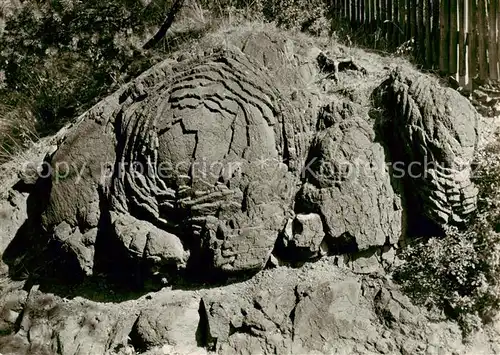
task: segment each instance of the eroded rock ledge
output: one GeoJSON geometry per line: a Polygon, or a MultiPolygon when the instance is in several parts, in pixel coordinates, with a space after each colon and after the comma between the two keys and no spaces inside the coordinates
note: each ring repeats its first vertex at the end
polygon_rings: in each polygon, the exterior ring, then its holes
{"type": "MultiPolygon", "coordinates": [[[[0,347],[3,354],[59,354],[63,355],[86,354],[224,354],[396,354],[486,353],[494,354],[495,344],[482,343],[483,348],[473,344],[464,345],[459,327],[442,317],[427,312],[413,305],[392,283],[382,276],[360,276],[324,260],[299,269],[281,268],[265,271],[248,281],[217,288],[188,291],[166,289],[131,300],[114,303],[96,302],[79,297],[69,301],[33,288],[30,292],[14,291],[2,299],[4,329],[10,324],[16,334],[0,338],[0,347]]],[[[117,294],[99,295],[115,302],[126,295],[117,294]]]]}
{"type": "Polygon", "coordinates": [[[5,228],[13,239],[2,256],[13,279],[29,276],[27,286],[17,285],[3,295],[2,329],[13,334],[0,339],[0,351],[7,353],[16,346],[30,354],[130,354],[134,351],[201,352],[267,354],[304,353],[405,354],[467,351],[456,326],[413,306],[383,274],[392,267],[401,241],[408,236],[426,232],[413,227],[421,220],[434,232],[449,224],[461,226],[475,210],[477,191],[470,179],[470,163],[477,147],[477,112],[464,97],[404,63],[393,67],[372,53],[349,59],[340,47],[319,49],[312,41],[272,31],[239,30],[226,35],[225,45],[216,45],[209,36],[192,51],[163,61],[91,109],[57,136],[56,149],[46,156],[40,179],[26,181],[19,198],[29,190],[26,222],[5,228]],[[168,285],[174,288],[129,301],[111,297],[117,304],[101,304],[78,297],[68,302],[64,297],[95,287],[95,282],[105,282],[105,293],[126,285],[142,292],[168,285]],[[41,291],[30,287],[40,283],[41,291]]]}

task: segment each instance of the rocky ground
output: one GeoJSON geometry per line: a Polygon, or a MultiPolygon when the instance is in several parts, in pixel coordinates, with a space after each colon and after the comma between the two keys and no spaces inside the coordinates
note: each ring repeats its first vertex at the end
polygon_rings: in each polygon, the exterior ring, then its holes
{"type": "MultiPolygon", "coordinates": [[[[0,250],[5,251],[0,288],[0,354],[11,354],[233,354],[500,354],[500,322],[493,322],[465,339],[458,325],[439,312],[415,306],[391,279],[391,272],[398,262],[397,253],[407,235],[407,216],[415,213],[386,172],[356,187],[337,187],[325,174],[304,179],[293,175],[311,151],[335,161],[339,152],[344,158],[363,157],[375,164],[389,160],[388,145],[409,141],[434,153],[438,163],[445,163],[448,155],[465,159],[493,139],[499,120],[479,117],[474,128],[453,127],[477,116],[471,105],[449,91],[440,89],[437,79],[423,77],[404,60],[275,30],[272,26],[250,24],[213,33],[178,52],[105,100],[56,135],[41,142],[20,157],[0,167],[0,250]],[[173,278],[170,270],[159,284],[147,279],[138,290],[108,280],[106,270],[95,266],[98,244],[75,239],[75,227],[82,236],[100,232],[101,224],[72,225],[71,209],[60,212],[60,203],[43,216],[46,230],[52,228],[59,248],[49,254],[72,259],[72,263],[61,262],[47,275],[44,265],[53,261],[36,246],[48,236],[34,233],[27,239],[19,238],[24,225],[34,217],[27,206],[28,197],[37,189],[36,170],[46,156],[58,158],[58,153],[73,156],[67,142],[81,150],[81,142],[73,139],[87,123],[99,123],[84,140],[94,139],[104,125],[101,141],[109,142],[107,134],[118,126],[117,106],[132,116],[158,107],[142,103],[143,93],[154,98],[165,75],[180,72],[175,63],[197,62],[221,47],[238,53],[237,62],[248,56],[266,75],[256,74],[255,82],[280,88],[278,103],[290,103],[282,111],[291,115],[274,124],[284,130],[275,130],[277,158],[287,155],[286,168],[296,199],[276,205],[265,199],[254,211],[283,216],[277,226],[261,215],[257,221],[266,227],[266,238],[259,235],[253,240],[263,252],[254,252],[255,244],[231,245],[237,256],[227,262],[223,247],[210,239],[214,259],[210,269],[197,260],[183,260],[176,266],[198,274],[197,280],[173,278]],[[377,117],[383,114],[376,100],[388,100],[387,92],[397,95],[396,105],[406,105],[400,116],[409,121],[385,128],[397,134],[385,144],[379,138],[377,117]],[[435,132],[415,138],[405,127],[424,127],[439,116],[446,116],[435,132]],[[84,278],[77,284],[56,278],[65,266],[84,278]],[[227,272],[227,265],[244,273],[231,273],[228,277],[203,279],[206,272],[227,272]],[[355,248],[343,240],[346,235],[353,236],[355,248]],[[435,106],[419,105],[431,96],[435,106]],[[71,232],[57,232],[64,222],[71,232]],[[411,120],[421,112],[424,123],[411,120]]],[[[454,195],[439,186],[459,179],[451,173],[438,182],[436,200],[423,193],[413,197],[423,201],[422,212],[444,224],[459,220],[469,210],[471,198],[452,205],[454,195]]],[[[58,191],[55,186],[49,201],[66,194],[65,207],[87,193],[84,189],[58,191]]],[[[178,96],[198,99],[186,80],[178,96]]],[[[110,250],[103,250],[117,269],[127,269],[130,264],[120,264],[110,250]]],[[[191,246],[182,239],[183,252],[194,254],[191,246]]],[[[417,191],[431,184],[425,180],[412,187],[417,191]]],[[[148,231],[160,229],[151,221],[148,231]]],[[[189,104],[177,109],[185,114],[189,104]]],[[[232,217],[238,224],[247,219],[232,217]]],[[[463,192],[470,188],[465,178],[463,192]]],[[[262,191],[250,196],[258,200],[262,191]]],[[[260,94],[251,91],[252,100],[260,94]]],[[[129,258],[142,258],[147,252],[129,258]]],[[[239,89],[229,88],[236,95],[239,89]]]]}

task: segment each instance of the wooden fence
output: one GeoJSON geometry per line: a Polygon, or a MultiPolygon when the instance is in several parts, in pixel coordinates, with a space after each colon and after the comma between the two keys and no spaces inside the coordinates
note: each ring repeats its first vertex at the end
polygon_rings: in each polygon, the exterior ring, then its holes
{"type": "Polygon", "coordinates": [[[333,11],[335,15],[350,22],[352,27],[368,31],[381,33],[389,45],[395,48],[412,39],[418,59],[425,67],[437,69],[443,74],[452,76],[463,86],[471,87],[472,83],[481,83],[489,79],[496,81],[499,77],[500,39],[500,0],[332,0],[333,11]]]}

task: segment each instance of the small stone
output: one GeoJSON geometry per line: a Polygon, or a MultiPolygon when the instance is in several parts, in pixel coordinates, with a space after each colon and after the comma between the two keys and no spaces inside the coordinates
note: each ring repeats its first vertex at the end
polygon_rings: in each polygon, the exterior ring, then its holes
{"type": "Polygon", "coordinates": [[[381,353],[383,354],[387,354],[389,352],[389,348],[386,341],[384,340],[379,340],[375,345],[376,349],[381,353]]]}

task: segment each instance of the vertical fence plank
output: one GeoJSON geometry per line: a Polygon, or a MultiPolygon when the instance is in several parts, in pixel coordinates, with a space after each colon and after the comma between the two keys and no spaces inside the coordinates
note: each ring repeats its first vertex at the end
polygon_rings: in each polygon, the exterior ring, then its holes
{"type": "Polygon", "coordinates": [[[386,7],[386,22],[387,20],[386,27],[386,36],[388,45],[391,46],[393,29],[394,24],[393,23],[392,12],[393,0],[387,0],[386,7]]]}
{"type": "Polygon", "coordinates": [[[468,72],[469,88],[472,90],[474,87],[474,79],[477,74],[477,29],[477,5],[476,0],[468,0],[468,72]]]}
{"type": "Polygon", "coordinates": [[[440,55],[439,57],[440,47],[440,4],[439,0],[432,0],[432,33],[433,39],[432,43],[433,51],[433,64],[435,68],[439,68],[440,64],[440,55]]]}
{"type": "Polygon", "coordinates": [[[405,27],[406,21],[406,13],[405,9],[406,1],[404,0],[399,0],[399,19],[398,23],[399,29],[399,37],[398,44],[399,44],[403,43],[406,39],[406,31],[405,33],[406,25],[405,27]]]}
{"type": "Polygon", "coordinates": [[[382,38],[386,38],[387,30],[387,23],[385,22],[387,18],[386,5],[386,1],[388,0],[381,0],[381,17],[380,21],[381,21],[380,27],[382,31],[382,38]]]}
{"type": "Polygon", "coordinates": [[[357,4],[357,0],[351,0],[351,15],[352,21],[354,28],[357,28],[357,19],[356,12],[357,4]]]}
{"type": "Polygon", "coordinates": [[[399,44],[399,23],[398,25],[399,19],[399,0],[393,0],[393,10],[392,19],[393,23],[391,24],[392,30],[392,37],[391,42],[393,46],[393,47],[397,47],[399,44]]]}
{"type": "Polygon", "coordinates": [[[360,1],[362,0],[353,0],[353,1],[355,4],[355,18],[356,28],[360,27],[359,26],[360,20],[359,7],[360,9],[360,1]]]}
{"type": "Polygon", "coordinates": [[[376,17],[375,0],[370,0],[370,27],[374,32],[376,29],[376,21],[375,23],[376,17]]]}
{"type": "Polygon", "coordinates": [[[449,57],[450,64],[448,74],[455,77],[457,73],[457,28],[458,30],[457,21],[457,17],[458,13],[457,8],[457,0],[449,0],[450,4],[450,23],[449,57]]]}
{"type": "Polygon", "coordinates": [[[497,0],[490,0],[489,3],[488,14],[489,36],[488,52],[489,68],[489,78],[493,80],[498,80],[497,61],[498,61],[497,52],[497,33],[496,28],[497,4],[497,0]]]}
{"type": "Polygon", "coordinates": [[[375,31],[378,31],[379,26],[380,27],[381,9],[381,0],[375,0],[375,13],[376,17],[375,26],[375,31]]]}
{"type": "Polygon", "coordinates": [[[415,41],[415,46],[417,42],[417,37],[416,39],[417,33],[417,4],[416,0],[411,0],[411,8],[409,9],[410,13],[411,34],[411,38],[415,41]]]}
{"type": "Polygon", "coordinates": [[[486,29],[487,25],[486,20],[486,11],[485,0],[478,0],[478,9],[477,13],[478,17],[477,19],[478,29],[478,48],[479,56],[478,54],[479,64],[479,78],[482,83],[487,79],[488,75],[487,57],[486,50],[486,36],[487,32],[486,29]]]}
{"type": "Polygon", "coordinates": [[[370,0],[370,23],[371,21],[370,28],[373,30],[375,27],[375,19],[377,18],[375,15],[375,0],[370,0]]]}
{"type": "Polygon", "coordinates": [[[449,22],[449,0],[441,0],[440,5],[440,21],[439,19],[440,27],[440,50],[439,54],[440,62],[440,66],[439,66],[441,74],[447,74],[449,69],[449,22]]]}
{"type": "Polygon", "coordinates": [[[363,0],[364,6],[364,13],[365,29],[366,31],[369,30],[370,19],[369,6],[369,0],[363,0]]]}
{"type": "Polygon", "coordinates": [[[361,21],[364,26],[366,24],[368,19],[367,20],[366,11],[366,5],[367,0],[361,0],[361,9],[360,7],[361,15],[361,21]]]}
{"type": "Polygon", "coordinates": [[[360,26],[362,23],[362,19],[361,4],[362,0],[357,0],[357,3],[356,14],[358,26],[360,26]]]}
{"type": "Polygon", "coordinates": [[[424,36],[425,58],[425,63],[427,68],[432,68],[432,48],[431,35],[432,31],[431,24],[431,19],[432,11],[431,13],[432,0],[424,0],[424,17],[425,27],[424,36]]]}
{"type": "MultiPolygon", "coordinates": [[[[497,48],[497,60],[499,68],[497,69],[500,69],[500,34],[497,32],[500,31],[500,4],[498,0],[496,6],[497,12],[496,20],[497,38],[497,44],[496,42],[497,48]]],[[[500,72],[499,75],[500,77],[500,72]]]]}
{"type": "Polygon", "coordinates": [[[410,10],[412,5],[412,1],[410,0],[406,0],[406,8],[405,12],[406,16],[405,22],[406,20],[406,25],[405,29],[406,33],[406,40],[410,40],[411,38],[411,12],[410,10]]]}
{"type": "Polygon", "coordinates": [[[350,0],[350,4],[349,8],[350,12],[351,25],[355,27],[356,20],[355,13],[355,7],[356,0],[350,0]]]}
{"type": "Polygon", "coordinates": [[[359,21],[360,25],[363,25],[364,23],[364,4],[365,0],[358,0],[359,8],[358,10],[359,14],[359,21]]]}
{"type": "Polygon", "coordinates": [[[373,32],[376,30],[376,25],[377,15],[376,11],[377,7],[377,1],[375,0],[370,0],[370,8],[371,12],[370,17],[371,21],[370,28],[373,32]]]}
{"type": "Polygon", "coordinates": [[[424,2],[427,0],[417,0],[417,37],[416,41],[418,50],[418,56],[420,61],[425,62],[425,39],[424,16],[424,2]]]}
{"type": "Polygon", "coordinates": [[[459,65],[459,83],[461,87],[465,87],[466,65],[466,58],[465,41],[466,19],[465,10],[466,10],[465,6],[466,4],[465,0],[459,0],[458,4],[459,18],[459,27],[458,44],[459,62],[458,67],[459,65]]]}
{"type": "Polygon", "coordinates": [[[361,6],[363,13],[363,25],[369,24],[368,23],[368,0],[361,0],[361,6]]]}

